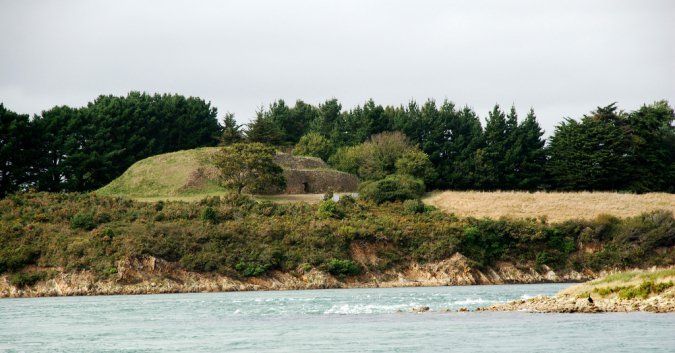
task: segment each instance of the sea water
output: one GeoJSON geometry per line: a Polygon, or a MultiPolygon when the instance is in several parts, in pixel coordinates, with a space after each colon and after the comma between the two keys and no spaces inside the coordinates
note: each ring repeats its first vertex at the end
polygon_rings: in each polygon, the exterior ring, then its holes
{"type": "Polygon", "coordinates": [[[675,314],[642,313],[580,314],[554,314],[478,312],[446,312],[464,307],[472,308],[515,299],[554,294],[568,285],[564,284],[540,284],[536,285],[513,285],[276,291],[118,296],[34,298],[28,299],[0,299],[0,351],[15,352],[183,352],[260,351],[313,352],[348,351],[355,352],[440,352],[675,352],[675,314]],[[411,308],[429,305],[431,312],[411,313],[411,308]]]}

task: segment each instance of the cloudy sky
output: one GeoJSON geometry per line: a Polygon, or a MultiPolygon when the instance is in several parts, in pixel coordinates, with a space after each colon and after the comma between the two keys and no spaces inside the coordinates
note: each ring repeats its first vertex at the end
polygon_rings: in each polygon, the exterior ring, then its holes
{"type": "Polygon", "coordinates": [[[666,98],[675,104],[675,1],[452,1],[374,1],[352,0],[330,1],[25,1],[0,0],[0,101],[17,112],[34,114],[58,104],[82,106],[100,94],[122,95],[131,90],[178,93],[202,97],[218,107],[220,117],[226,111],[234,112],[241,123],[249,121],[260,106],[279,98],[292,102],[299,98],[314,104],[335,96],[348,108],[372,98],[380,104],[402,104],[410,100],[445,99],[475,108],[483,117],[495,102],[505,106],[515,105],[522,114],[532,105],[548,133],[565,116],[577,117],[597,106],[617,101],[623,109],[632,110],[647,102],[666,98]]]}

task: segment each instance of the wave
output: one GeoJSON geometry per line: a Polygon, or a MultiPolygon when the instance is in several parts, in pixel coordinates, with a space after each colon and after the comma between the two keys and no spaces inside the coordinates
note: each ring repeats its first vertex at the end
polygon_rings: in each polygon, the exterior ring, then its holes
{"type": "Polygon", "coordinates": [[[339,305],[334,305],[330,308],[324,311],[324,314],[339,314],[343,315],[352,314],[360,314],[383,313],[395,312],[408,309],[412,307],[411,305],[407,304],[391,304],[387,305],[383,304],[337,304],[339,305]]]}
{"type": "Polygon", "coordinates": [[[468,305],[483,304],[489,302],[481,297],[474,299],[473,298],[469,298],[452,302],[453,305],[468,305]]]}

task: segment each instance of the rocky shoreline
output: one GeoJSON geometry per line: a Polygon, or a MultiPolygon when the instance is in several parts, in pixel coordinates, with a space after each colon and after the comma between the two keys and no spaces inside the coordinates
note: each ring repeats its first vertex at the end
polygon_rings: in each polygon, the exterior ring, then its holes
{"type": "Polygon", "coordinates": [[[638,311],[658,313],[670,313],[675,312],[675,299],[658,296],[652,297],[645,299],[613,299],[595,298],[592,302],[585,298],[577,298],[569,296],[559,297],[550,297],[542,296],[524,300],[519,300],[506,303],[501,303],[487,307],[479,308],[475,311],[522,311],[540,313],[593,313],[616,312],[633,312],[638,311]]]}
{"type": "Polygon", "coordinates": [[[638,270],[614,273],[592,281],[575,285],[564,290],[552,297],[541,296],[525,300],[518,300],[506,303],[502,303],[478,309],[478,311],[522,311],[544,313],[591,313],[614,312],[629,312],[638,311],[660,313],[670,313],[675,312],[675,267],[661,269],[653,268],[649,270],[638,270]]]}
{"type": "Polygon", "coordinates": [[[467,259],[459,253],[450,258],[439,262],[424,264],[412,264],[403,270],[380,273],[368,273],[355,277],[340,278],[316,269],[305,271],[299,269],[292,273],[276,271],[265,277],[235,278],[217,274],[189,272],[182,269],[176,264],[152,257],[126,259],[117,263],[117,273],[110,277],[102,279],[90,271],[63,272],[58,269],[51,269],[55,274],[49,278],[27,287],[21,288],[11,285],[7,275],[0,276],[0,298],[64,296],[116,295],[237,291],[345,288],[438,286],[495,284],[513,284],[567,282],[580,282],[597,277],[599,274],[590,271],[557,273],[547,268],[540,272],[527,268],[519,268],[509,263],[500,263],[487,270],[477,270],[468,265],[467,259]]]}

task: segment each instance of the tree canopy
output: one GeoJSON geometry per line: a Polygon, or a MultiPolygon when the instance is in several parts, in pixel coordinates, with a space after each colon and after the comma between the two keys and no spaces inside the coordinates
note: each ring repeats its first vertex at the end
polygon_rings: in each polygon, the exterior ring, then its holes
{"type": "Polygon", "coordinates": [[[152,155],[179,150],[220,144],[225,146],[243,142],[258,142],[300,154],[320,157],[339,169],[359,175],[364,180],[377,180],[393,174],[410,174],[423,180],[428,188],[446,189],[511,190],[624,190],[636,192],[675,191],[675,133],[673,108],[665,100],[646,105],[632,112],[620,111],[616,104],[600,107],[576,120],[569,117],[559,124],[547,142],[532,108],[522,120],[514,107],[506,110],[496,104],[483,123],[477,113],[469,107],[458,107],[449,101],[438,102],[429,99],[421,104],[414,101],[398,106],[382,106],[369,99],[363,104],[346,110],[334,97],[315,106],[298,100],[291,106],[281,99],[261,108],[246,127],[239,126],[233,114],[225,114],[221,127],[216,117],[216,109],[202,99],[178,95],[132,92],[125,96],[100,96],[83,108],[56,106],[33,117],[15,113],[0,104],[0,167],[0,195],[30,188],[47,191],[84,191],[99,188],[124,172],[132,163],[152,155]]]}
{"type": "Polygon", "coordinates": [[[282,190],[285,185],[285,181],[282,168],[275,164],[274,160],[274,156],[276,152],[274,148],[260,143],[237,143],[223,148],[214,158],[214,163],[219,170],[222,184],[225,188],[232,189],[241,194],[245,187],[249,192],[272,191],[282,190]]]}

